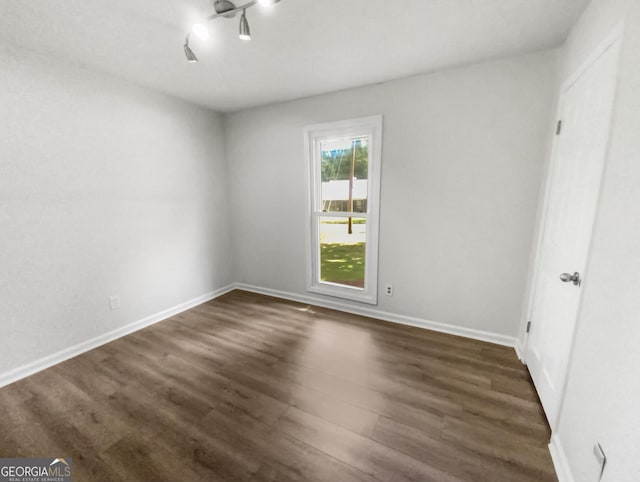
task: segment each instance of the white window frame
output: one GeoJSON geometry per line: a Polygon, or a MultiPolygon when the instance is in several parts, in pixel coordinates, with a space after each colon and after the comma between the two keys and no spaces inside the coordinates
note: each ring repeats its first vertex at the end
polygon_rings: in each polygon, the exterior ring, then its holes
{"type": "Polygon", "coordinates": [[[311,292],[371,304],[377,304],[378,292],[378,251],[380,183],[382,152],[382,137],[383,115],[367,117],[313,125],[305,127],[304,132],[307,173],[308,200],[307,249],[307,290],[311,292]],[[321,186],[321,160],[320,145],[323,140],[344,137],[358,137],[366,135],[369,139],[368,179],[367,186],[368,192],[367,213],[332,212],[322,213],[321,186]],[[365,289],[333,283],[320,281],[320,247],[318,227],[320,217],[351,217],[366,219],[365,282],[365,289]]]}

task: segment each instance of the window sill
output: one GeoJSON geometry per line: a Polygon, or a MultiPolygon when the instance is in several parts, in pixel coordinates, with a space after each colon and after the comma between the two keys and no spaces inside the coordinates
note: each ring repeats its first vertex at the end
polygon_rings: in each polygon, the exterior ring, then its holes
{"type": "Polygon", "coordinates": [[[310,292],[347,300],[374,305],[377,305],[377,296],[357,288],[348,287],[335,284],[324,284],[309,286],[308,291],[310,292]]]}

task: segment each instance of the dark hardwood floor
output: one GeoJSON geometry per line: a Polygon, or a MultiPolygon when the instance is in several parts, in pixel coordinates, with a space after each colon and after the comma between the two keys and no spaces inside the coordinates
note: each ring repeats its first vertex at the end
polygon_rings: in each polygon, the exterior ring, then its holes
{"type": "Polygon", "coordinates": [[[526,370],[517,359],[512,349],[429,331],[407,327],[234,290],[230,294],[70,360],[0,390],[0,457],[73,457],[75,481],[105,480],[254,481],[518,481],[556,481],[547,447],[550,432],[526,370]]]}

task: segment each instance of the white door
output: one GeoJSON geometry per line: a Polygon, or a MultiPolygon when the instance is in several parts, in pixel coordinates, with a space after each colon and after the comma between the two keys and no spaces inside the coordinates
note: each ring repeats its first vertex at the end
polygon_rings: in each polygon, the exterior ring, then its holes
{"type": "Polygon", "coordinates": [[[546,197],[546,210],[538,256],[530,314],[531,323],[525,358],[551,427],[555,427],[563,394],[576,321],[580,304],[582,279],[586,265],[598,201],[601,181],[606,154],[615,93],[618,65],[618,42],[614,41],[599,49],[590,62],[562,90],[560,102],[561,124],[556,138],[546,197]]]}

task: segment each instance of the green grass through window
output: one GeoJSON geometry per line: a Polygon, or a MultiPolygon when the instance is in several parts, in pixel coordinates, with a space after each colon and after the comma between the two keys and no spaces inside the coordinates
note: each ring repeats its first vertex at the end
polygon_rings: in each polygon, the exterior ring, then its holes
{"type": "Polygon", "coordinates": [[[354,244],[321,244],[321,280],[323,281],[343,284],[364,288],[365,260],[365,243],[358,243],[354,244]]]}

